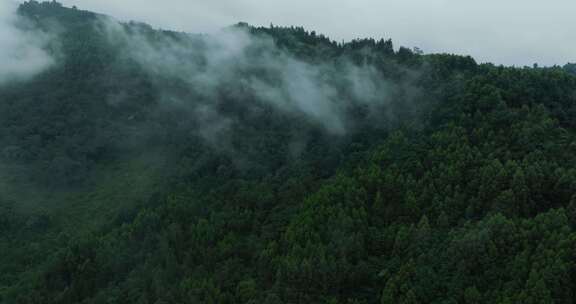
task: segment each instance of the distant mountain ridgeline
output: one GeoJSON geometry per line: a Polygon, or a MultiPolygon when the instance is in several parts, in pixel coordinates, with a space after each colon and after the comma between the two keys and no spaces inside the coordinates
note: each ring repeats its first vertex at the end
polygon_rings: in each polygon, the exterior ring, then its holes
{"type": "Polygon", "coordinates": [[[572,63],[569,63],[564,66],[564,70],[568,72],[569,73],[576,75],[576,64],[572,63]]]}

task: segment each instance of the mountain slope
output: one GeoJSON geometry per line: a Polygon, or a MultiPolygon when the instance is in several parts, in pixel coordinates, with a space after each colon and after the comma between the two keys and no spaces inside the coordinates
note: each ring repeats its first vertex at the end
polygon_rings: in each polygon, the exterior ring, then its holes
{"type": "Polygon", "coordinates": [[[576,195],[576,77],[564,68],[519,68],[477,64],[472,58],[445,54],[423,55],[406,48],[394,49],[390,40],[363,39],[341,44],[301,28],[256,28],[242,23],[211,36],[162,31],[139,23],[119,23],[111,18],[49,2],[21,4],[19,14],[28,20],[28,31],[39,31],[50,37],[45,48],[56,63],[31,79],[0,84],[0,141],[2,145],[0,209],[0,296],[1,303],[573,303],[575,289],[576,195]]]}

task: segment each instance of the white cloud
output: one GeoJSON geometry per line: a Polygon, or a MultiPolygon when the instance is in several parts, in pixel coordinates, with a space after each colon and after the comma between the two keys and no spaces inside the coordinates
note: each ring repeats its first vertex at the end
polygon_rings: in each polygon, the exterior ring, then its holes
{"type": "Polygon", "coordinates": [[[18,19],[16,14],[17,4],[10,1],[2,0],[0,3],[0,83],[5,81],[26,79],[40,72],[54,62],[51,57],[41,48],[45,41],[43,36],[35,32],[21,30],[17,27],[18,19]]]}
{"type": "MultiPolygon", "coordinates": [[[[322,126],[332,134],[345,134],[350,127],[344,110],[348,105],[356,103],[373,112],[378,111],[384,113],[391,100],[390,96],[404,89],[415,90],[407,79],[402,87],[387,80],[374,68],[364,65],[360,66],[344,60],[336,65],[319,63],[313,64],[299,59],[292,55],[277,48],[271,39],[264,37],[254,37],[241,28],[232,28],[209,35],[201,35],[185,38],[176,39],[169,37],[152,41],[146,35],[125,31],[123,26],[111,20],[103,20],[104,29],[110,42],[124,46],[123,54],[139,63],[155,80],[159,81],[158,87],[162,88],[163,102],[172,107],[177,106],[185,110],[187,102],[182,102],[172,87],[162,85],[167,78],[172,83],[183,83],[195,96],[195,102],[189,105],[196,106],[204,101],[221,99],[214,96],[225,94],[243,97],[248,105],[258,108],[264,103],[290,114],[301,115],[322,126]]],[[[218,105],[209,103],[211,111],[202,110],[200,117],[214,117],[218,105]]],[[[209,125],[200,129],[221,129],[232,124],[230,120],[224,125],[216,127],[212,125],[213,119],[199,121],[209,125]]]]}

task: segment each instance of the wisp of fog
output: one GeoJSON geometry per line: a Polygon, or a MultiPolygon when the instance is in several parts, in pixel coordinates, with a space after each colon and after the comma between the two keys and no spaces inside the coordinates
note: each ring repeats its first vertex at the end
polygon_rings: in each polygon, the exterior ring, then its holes
{"type": "Polygon", "coordinates": [[[33,76],[47,68],[53,63],[53,58],[43,49],[47,41],[45,36],[37,31],[23,30],[22,27],[25,26],[25,21],[17,15],[17,3],[2,0],[0,3],[0,83],[13,80],[24,80],[33,76]]]}
{"type": "MultiPolygon", "coordinates": [[[[127,56],[134,60],[154,78],[159,80],[172,79],[185,84],[187,88],[195,93],[199,100],[215,100],[225,92],[230,95],[243,98],[247,102],[262,103],[287,113],[300,114],[321,125],[330,133],[339,135],[347,133],[346,108],[353,104],[361,105],[369,109],[386,106],[389,102],[392,94],[399,85],[386,80],[377,70],[368,64],[359,64],[343,59],[327,62],[310,62],[287,52],[278,47],[270,37],[251,34],[247,28],[240,26],[227,28],[217,33],[209,35],[165,35],[150,37],[147,26],[143,26],[137,31],[134,26],[127,26],[110,19],[102,20],[103,30],[111,43],[125,47],[127,56]]],[[[165,84],[157,86],[163,91],[166,100],[174,104],[187,104],[169,90],[165,84]]],[[[208,103],[195,111],[205,114],[208,103]]],[[[213,114],[218,111],[207,111],[213,114]]],[[[218,128],[224,127],[219,123],[218,128]]]]}

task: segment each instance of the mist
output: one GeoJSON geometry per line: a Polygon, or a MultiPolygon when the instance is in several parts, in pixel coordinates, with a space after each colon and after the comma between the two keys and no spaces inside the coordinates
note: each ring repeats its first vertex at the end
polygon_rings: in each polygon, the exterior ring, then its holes
{"type": "Polygon", "coordinates": [[[45,35],[37,31],[23,29],[27,26],[26,21],[17,15],[17,3],[10,1],[0,1],[0,84],[9,81],[25,80],[39,73],[48,67],[53,63],[53,58],[43,49],[48,39],[45,35]]]}
{"type": "Polygon", "coordinates": [[[186,108],[199,123],[219,121],[219,125],[215,128],[212,123],[200,127],[200,134],[214,134],[203,129],[216,129],[221,133],[228,128],[233,128],[235,118],[221,115],[220,119],[213,119],[220,112],[216,103],[223,95],[241,99],[247,108],[258,112],[263,105],[291,115],[304,116],[308,120],[321,126],[329,133],[335,135],[345,135],[354,127],[346,117],[348,108],[354,105],[363,107],[370,111],[385,113],[393,95],[402,90],[417,90],[408,83],[395,83],[385,79],[381,73],[368,64],[360,64],[341,58],[324,62],[311,62],[280,49],[269,36],[250,34],[248,28],[243,26],[230,27],[208,35],[182,35],[178,37],[167,35],[151,39],[146,34],[148,27],[126,26],[111,19],[102,19],[103,29],[111,44],[124,46],[126,59],[135,61],[152,76],[161,92],[163,106],[186,108]],[[177,81],[190,93],[186,100],[172,88],[166,85],[166,80],[177,81]],[[212,119],[202,118],[209,112],[212,119]]]}

